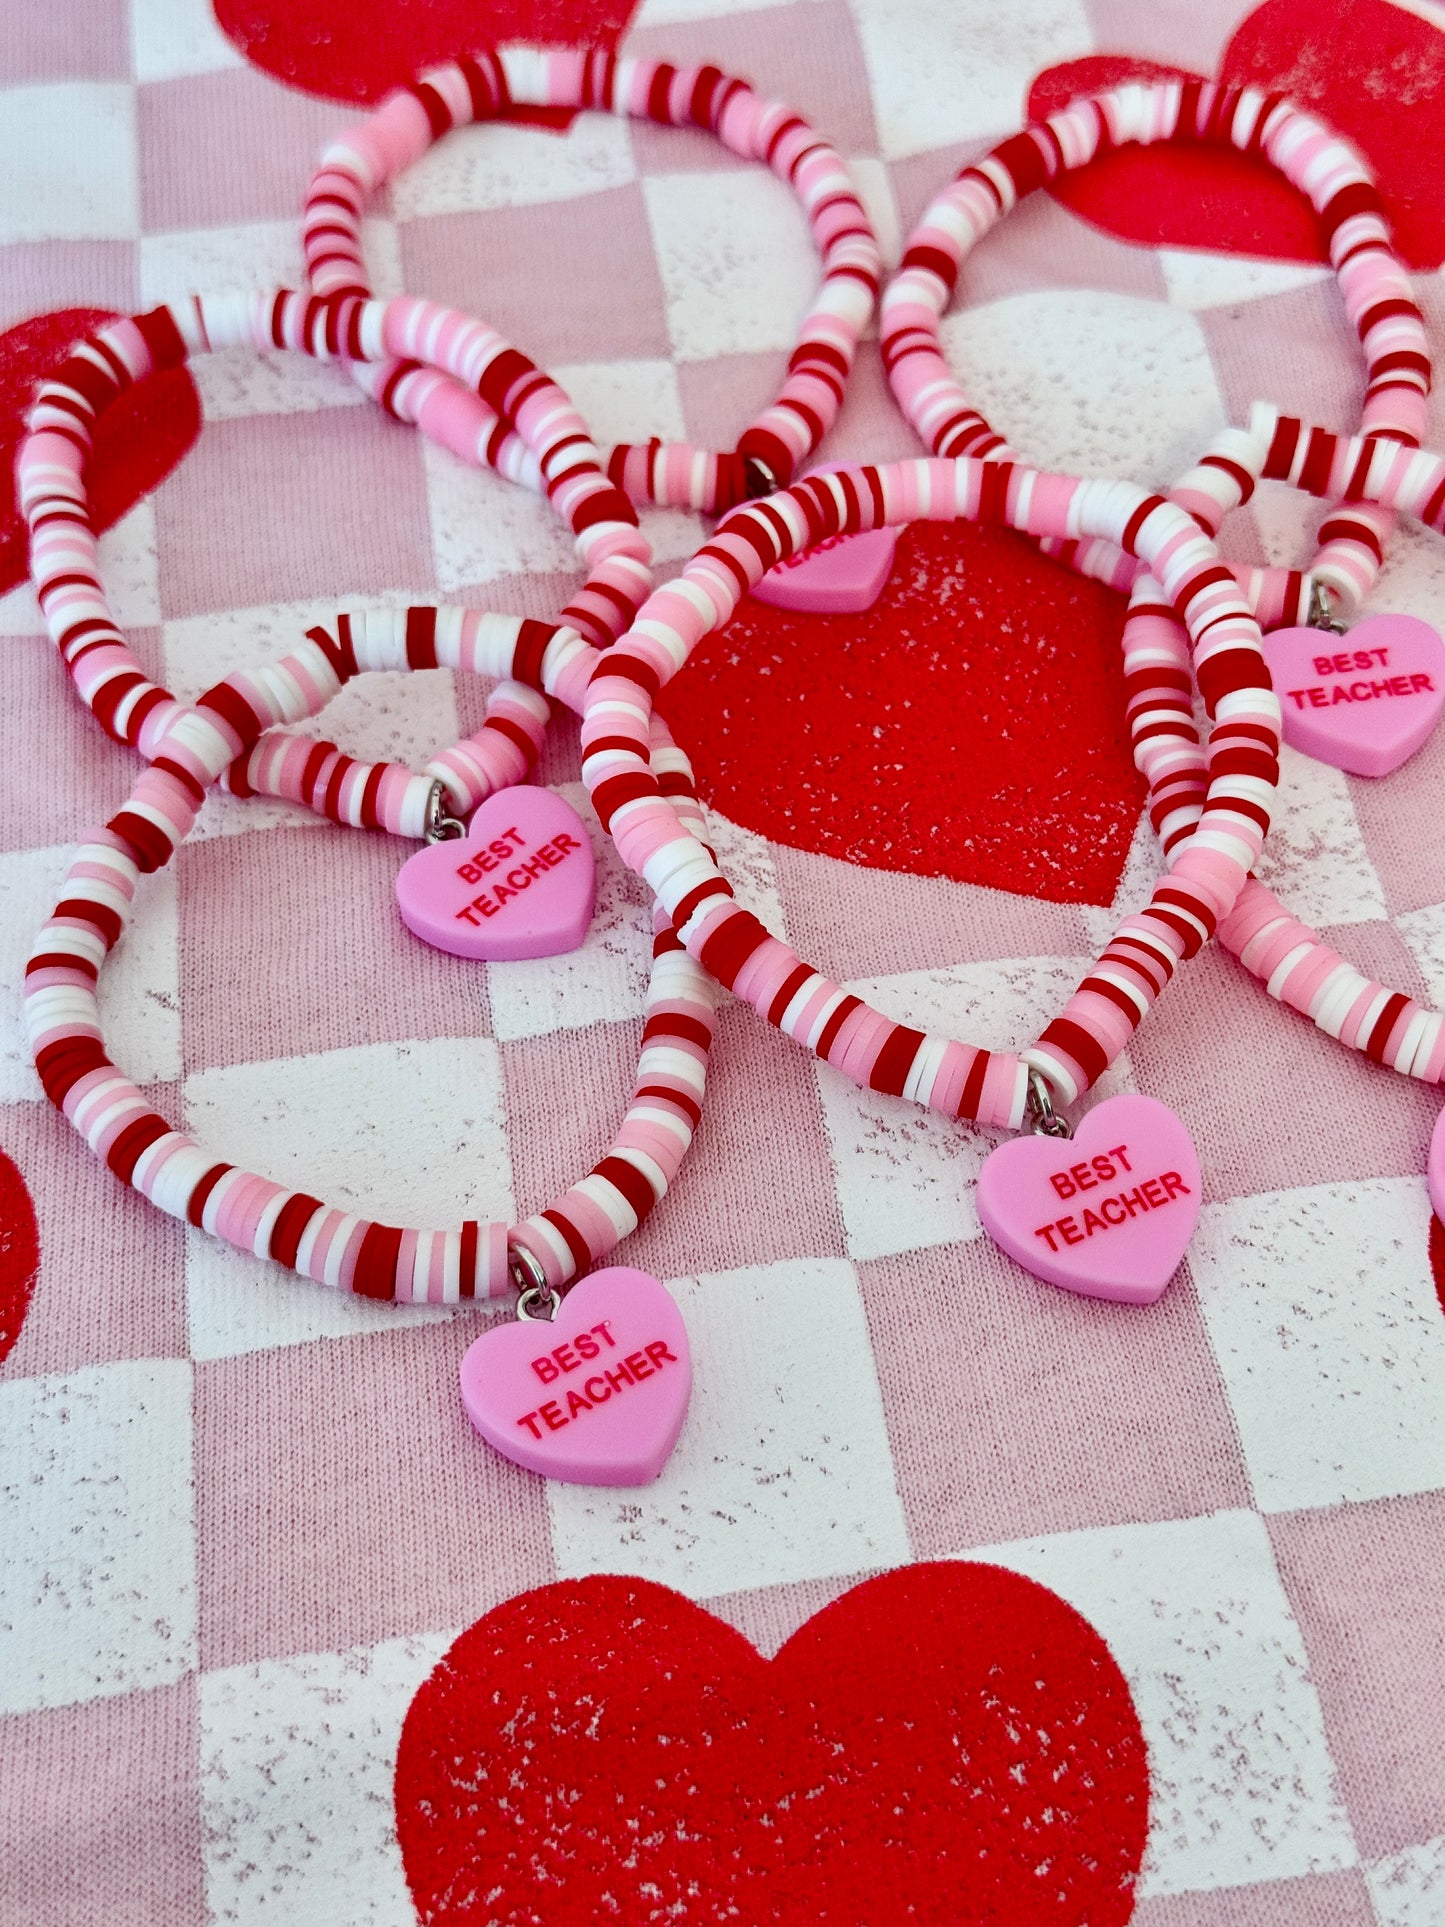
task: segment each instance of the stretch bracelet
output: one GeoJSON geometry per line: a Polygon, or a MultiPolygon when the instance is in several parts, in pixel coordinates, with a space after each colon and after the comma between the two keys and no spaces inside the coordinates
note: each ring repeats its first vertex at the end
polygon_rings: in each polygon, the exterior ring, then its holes
{"type": "Polygon", "coordinates": [[[842,159],[791,107],[759,97],[747,83],[708,66],[684,68],[605,52],[505,46],[466,56],[395,91],[368,117],[327,145],[308,192],[303,233],[311,286],[322,296],[371,294],[361,248],[361,216],[371,197],[451,129],[498,117],[519,106],[594,109],[710,132],[740,157],[766,163],[800,200],[822,259],[823,280],[788,361],[786,380],[775,401],[744,430],[734,451],[721,452],[659,441],[618,445],[607,454],[607,474],[632,500],[717,513],[790,480],[836,420],[860,335],[873,313],[881,278],[881,257],[873,231],[842,159]]]}
{"type": "MultiPolygon", "coordinates": [[[[492,424],[487,446],[522,481],[534,459],[553,503],[570,522],[591,578],[554,625],[491,626],[478,668],[508,679],[491,693],[482,727],[416,774],[401,765],[357,763],[330,744],[331,761],[316,761],[310,738],[302,755],[260,759],[288,779],[280,793],[338,821],[420,835],[438,780],[454,809],[466,814],[500,785],[518,781],[538,752],[549,712],[542,688],[575,705],[597,643],[624,627],[650,583],[650,551],[630,501],[604,477],[580,417],[560,389],[493,331],[450,311],[400,297],[386,302],[324,301],[282,291],[195,299],[110,324],[84,339],[38,392],[17,462],[20,500],[31,532],[31,566],[46,624],[81,695],[108,733],[152,758],[181,705],[147,676],[119,629],[99,574],[98,548],[89,513],[87,467],[98,417],[135,383],[198,354],[241,344],[259,350],[281,347],[327,359],[341,352],[378,359],[400,347],[434,356],[450,375],[475,385],[506,411],[515,431],[486,405],[492,424]]],[[[266,786],[250,758],[226,782],[241,795],[266,786]]],[[[419,632],[412,666],[431,666],[419,632]]]]}
{"type": "MultiPolygon", "coordinates": [[[[1252,876],[1219,926],[1218,937],[1277,999],[1309,1018],[1327,1035],[1398,1072],[1435,1084],[1445,1078],[1445,1017],[1365,977],[1306,926],[1291,917],[1268,887],[1252,876]]],[[[1253,411],[1248,431],[1233,431],[1234,445],[1247,434],[1256,446],[1250,459],[1265,479],[1283,481],[1321,498],[1379,505],[1409,514],[1433,529],[1445,532],[1445,456],[1401,446],[1395,439],[1341,437],[1259,406],[1253,411]]],[[[1167,855],[1187,843],[1202,771],[1185,726],[1188,711],[1189,661],[1172,611],[1136,594],[1126,634],[1126,648],[1150,651],[1158,671],[1152,696],[1141,688],[1129,720],[1137,744],[1147,715],[1156,740],[1172,740],[1176,783],[1167,813],[1154,819],[1167,855]],[[1172,699],[1174,712],[1172,732],[1167,711],[1172,699]]],[[[1151,810],[1166,793],[1146,767],[1151,785],[1151,810]]]]}
{"type": "MultiPolygon", "coordinates": [[[[359,615],[311,632],[281,663],[227,677],[191,705],[174,705],[153,757],[123,809],[81,843],[26,968],[26,1013],[31,1045],[45,1091],[114,1174],[169,1214],[323,1284],[366,1297],[409,1303],[447,1303],[498,1296],[525,1279],[549,1292],[603,1257],[647,1216],[675,1175],[698,1123],[713,1027],[714,988],[657,912],[642,1046],[633,1096],[613,1146],[585,1177],[549,1208],[515,1226],[470,1221],[449,1229],[417,1230],[376,1223],[218,1159],[166,1120],[114,1064],[106,1049],[97,995],[100,973],[127,926],[139,877],[164,867],[193,826],[207,787],[269,729],[315,715],[355,673],[410,668],[406,644],[418,614],[426,617],[441,659],[468,667],[468,642],[489,619],[467,610],[429,610],[359,615]]],[[[663,730],[655,740],[678,812],[702,831],[688,767],[663,730]]]]}
{"type": "MultiPolygon", "coordinates": [[[[885,362],[898,404],[934,454],[1019,459],[970,402],[943,357],[938,326],[968,252],[1026,193],[1125,145],[1206,144],[1255,155],[1301,189],[1318,215],[1350,320],[1363,344],[1367,376],[1361,431],[1417,444],[1424,432],[1431,365],[1422,319],[1370,172],[1343,140],[1283,96],[1256,89],[1177,80],[1150,84],[1131,83],[1082,100],[1007,139],[935,197],[906,246],[901,267],[881,298],[881,329],[885,362]]],[[[1244,580],[1264,627],[1309,620],[1318,587],[1328,591],[1345,611],[1356,610],[1377,575],[1392,518],[1377,506],[1352,503],[1335,509],[1321,526],[1318,550],[1308,571],[1252,570],[1244,580]]],[[[1195,470],[1171,497],[1215,526],[1258,478],[1215,458],[1195,470]]],[[[1081,570],[1126,591],[1137,568],[1114,544],[1044,544],[1081,570]]]]}
{"type": "Polygon", "coordinates": [[[676,580],[653,593],[630,632],[601,657],[591,681],[583,727],[583,776],[625,862],[650,884],[691,953],[758,1013],[863,1087],[915,1100],[950,1116],[1037,1133],[997,1146],[981,1169],[976,1200],[979,1219],[997,1244],[1039,1278],[1077,1292],[1138,1305],[1154,1302],[1173,1276],[1200,1209],[1199,1161],[1182,1120],[1153,1098],[1125,1094],[1097,1104],[1074,1131],[1052,1108],[1084,1093],[1123,1050],[1180,962],[1197,952],[1233,904],[1261,850],[1278,777],[1279,708],[1261,652],[1261,632],[1212,541],[1180,507],[1128,484],[1053,476],[1002,462],[963,458],[833,470],[731,513],[676,580]],[[1019,1056],[932,1036],[894,1021],[820,974],[735,902],[727,878],[670,804],[649,761],[648,732],[655,696],[705,634],[722,625],[765,572],[817,543],[905,522],[962,518],[1001,523],[1035,536],[1109,539],[1156,571],[1191,633],[1194,673],[1212,721],[1208,790],[1201,816],[1142,911],[1126,919],[1062,1011],[1019,1056]]]}
{"type": "Polygon", "coordinates": [[[908,1096],[952,1116],[1018,1129],[1023,1120],[1030,1067],[1066,1104],[1088,1089],[1121,1051],[1178,963],[1198,949],[1233,903],[1261,849],[1278,774],[1278,707],[1260,651],[1260,631],[1211,541],[1182,510],[1129,484],[1074,480],[999,463],[962,459],[839,469],[732,512],[675,581],[653,592],[630,633],[602,655],[591,682],[583,728],[583,778],[626,863],[655,890],[691,953],[760,1014],[867,1088],[908,1096]],[[1200,821],[1144,912],[1129,918],[1062,1014],[1021,1057],[936,1039],[894,1023],[814,971],[734,902],[731,885],[664,796],[648,763],[647,727],[656,695],[707,632],[724,624],[764,571],[824,539],[919,520],[990,520],[1036,535],[1105,536],[1158,570],[1194,641],[1196,674],[1215,725],[1210,746],[1210,789],[1200,821]]]}

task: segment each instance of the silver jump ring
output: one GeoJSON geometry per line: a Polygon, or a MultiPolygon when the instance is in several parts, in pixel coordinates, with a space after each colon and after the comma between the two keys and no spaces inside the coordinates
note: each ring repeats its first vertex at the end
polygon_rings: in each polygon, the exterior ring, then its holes
{"type": "Polygon", "coordinates": [[[466,836],[465,825],[446,811],[446,793],[444,784],[439,779],[433,781],[428,795],[425,818],[424,838],[428,845],[447,840],[455,840],[466,836]]]}
{"type": "Polygon", "coordinates": [[[1039,1071],[1030,1066],[1028,1072],[1028,1087],[1025,1109],[1025,1124],[1032,1133],[1058,1139],[1072,1138],[1072,1128],[1066,1119],[1055,1112],[1048,1084],[1039,1071]]]}
{"type": "Polygon", "coordinates": [[[1328,586],[1318,578],[1312,577],[1307,622],[1310,627],[1338,635],[1346,634],[1345,624],[1335,612],[1332,599],[1332,593],[1328,586]]]}
{"type": "Polygon", "coordinates": [[[510,1243],[508,1250],[509,1276],[519,1295],[516,1307],[516,1316],[523,1321],[545,1322],[554,1319],[561,1302],[560,1296],[549,1283],[545,1271],[533,1253],[519,1243],[510,1243]]]}

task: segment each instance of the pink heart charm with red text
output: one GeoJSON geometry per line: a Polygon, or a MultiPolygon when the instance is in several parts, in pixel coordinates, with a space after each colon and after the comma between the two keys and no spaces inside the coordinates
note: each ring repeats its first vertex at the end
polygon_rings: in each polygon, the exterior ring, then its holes
{"type": "MultiPolygon", "coordinates": [[[[786,610],[830,614],[857,613],[870,609],[882,593],[892,572],[898,536],[896,528],[887,527],[849,536],[833,536],[769,570],[750,593],[758,600],[786,610]]],[[[811,472],[822,475],[832,472],[832,464],[811,472]]]]}
{"type": "Polygon", "coordinates": [[[1183,1121],[1164,1104],[1146,1096],[1127,1094],[1102,1101],[1081,1120],[1072,1139],[1027,1135],[1001,1145],[989,1155],[979,1176],[976,1199],[979,1218],[993,1241],[1031,1273],[1063,1289],[1115,1302],[1144,1305],[1157,1301],[1177,1269],[1197,1220],[1202,1195],[1198,1157],[1183,1121]]]}
{"type": "Polygon", "coordinates": [[[588,1275],[565,1294],[554,1320],[522,1319],[489,1329],[470,1346],[460,1366],[461,1397],[474,1426],[496,1450],[523,1467],[559,1481],[600,1486],[642,1485],[656,1479],[679,1437],[691,1390],[690,1351],[681,1312],[661,1281],[632,1267],[611,1267],[588,1275]]]}
{"type": "Polygon", "coordinates": [[[596,898],[595,858],[586,826],[571,805],[551,791],[534,786],[517,786],[488,797],[473,814],[465,839],[438,841],[414,853],[398,872],[396,887],[401,918],[414,933],[435,947],[469,959],[510,960],[554,955],[578,948],[587,934],[596,898]]]}
{"type": "Polygon", "coordinates": [[[1290,627],[1265,635],[1264,652],[1281,705],[1283,740],[1302,752],[1353,774],[1377,778],[1392,772],[1419,749],[1434,729],[1445,701],[1445,642],[1431,625],[1410,615],[1382,614],[1364,618],[1343,635],[1312,627],[1290,627]]]}

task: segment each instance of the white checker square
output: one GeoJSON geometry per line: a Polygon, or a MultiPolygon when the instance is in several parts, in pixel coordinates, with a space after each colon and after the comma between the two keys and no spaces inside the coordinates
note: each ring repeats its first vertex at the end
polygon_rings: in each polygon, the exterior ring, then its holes
{"type": "MultiPolygon", "coordinates": [[[[885,164],[875,156],[852,156],[847,159],[848,169],[878,241],[886,272],[892,272],[900,263],[905,238],[891,176],[885,164]]],[[[875,315],[870,320],[866,334],[870,337],[877,335],[877,319],[875,315]]]]}
{"type": "Polygon", "coordinates": [[[131,0],[133,65],[136,79],[144,83],[241,67],[246,64],[242,53],[219,27],[210,0],[131,0]]]}
{"type": "Polygon", "coordinates": [[[640,1019],[651,960],[652,928],[645,887],[637,884],[598,825],[583,784],[556,785],[557,792],[578,811],[588,829],[597,866],[597,900],[592,922],[581,946],[566,954],[488,964],[487,983],[494,1035],[503,1042],[601,1022],[640,1019]]]}
{"type": "MultiPolygon", "coordinates": [[[[453,1227],[467,1218],[511,1222],[514,1209],[500,1058],[491,1038],[455,1038],[371,1044],[276,1061],[245,1063],[193,1072],[185,1083],[185,1128],[218,1157],[381,1222],[429,1228],[453,1227]]],[[[187,1296],[192,1343],[199,1356],[213,1356],[370,1327],[327,1301],[334,1295],[283,1277],[270,1262],[238,1252],[222,1254],[207,1236],[187,1244],[187,1296]],[[279,1281],[295,1300],[276,1327],[269,1322],[274,1296],[267,1287],[279,1281]]]]}
{"type": "Polygon", "coordinates": [[[636,176],[627,120],[607,113],[584,113],[560,136],[553,130],[496,121],[452,131],[396,179],[391,188],[392,215],[399,222],[440,215],[507,208],[563,200],[628,185],[636,176]]]}
{"type": "MultiPolygon", "coordinates": [[[[186,299],[194,294],[296,288],[304,284],[305,268],[299,221],[272,221],[145,234],[140,240],[138,274],[143,306],[186,299]]],[[[376,292],[385,296],[400,291],[402,286],[398,236],[392,222],[370,216],[363,221],[363,245],[376,292]]]]}
{"type": "Polygon", "coordinates": [[[1194,315],[1137,297],[1087,288],[1021,293],[952,313],[941,324],[943,351],[970,399],[1028,461],[1069,474],[1125,476],[1144,486],[1168,488],[1228,420],[1205,333],[1194,315]]]}
{"type": "Polygon", "coordinates": [[[62,1376],[14,1380],[0,1387],[0,1618],[0,1713],[56,1707],[175,1682],[197,1664],[190,1365],[180,1360],[123,1361],[62,1376]]]}
{"type": "Polygon", "coordinates": [[[883,155],[892,160],[963,142],[978,142],[1013,132],[1024,118],[1030,82],[1040,70],[1094,51],[1094,37],[1084,0],[1011,0],[1007,7],[967,8],[952,0],[851,0],[868,68],[883,155]]]}
{"type": "Polygon", "coordinates": [[[1170,302],[1177,307],[1196,311],[1219,307],[1233,307],[1328,280],[1329,269],[1297,262],[1279,262],[1191,249],[1160,249],[1157,254],[1170,302]]]}
{"type": "Polygon", "coordinates": [[[273,1264],[266,1264],[195,1227],[185,1227],[189,1351],[194,1360],[209,1360],[334,1337],[349,1337],[457,1316],[450,1308],[377,1302],[348,1292],[333,1291],[273,1264]]]}
{"type": "Polygon", "coordinates": [[[1445,1000],[1445,903],[1398,914],[1393,922],[1418,962],[1434,1006],[1438,1008],[1445,1000]]]}
{"type": "MultiPolygon", "coordinates": [[[[137,1085],[165,1081],[180,1076],[181,1052],[176,881],[173,869],[142,878],[131,923],[101,977],[99,997],[108,1050],[121,1071],[137,1085]]],[[[26,960],[41,928],[58,901],[61,882],[73,851],[69,845],[0,853],[0,1102],[44,1098],[26,1034],[22,1003],[26,960]]]]}
{"type": "Polygon", "coordinates": [[[1445,1332],[1428,1259],[1429,1204],[1423,1179],[1388,1178],[1253,1196],[1204,1208],[1191,1250],[1190,1267],[1239,1431],[1257,1503],[1266,1511],[1332,1505],[1445,1487],[1445,1332]]]}
{"type": "Polygon", "coordinates": [[[1380,1927],[1438,1927],[1445,1918],[1445,1838],[1437,1838],[1369,1864],[1365,1871],[1371,1898],[1380,1927]]]}
{"type": "Polygon", "coordinates": [[[1313,926],[1384,920],[1388,914],[1382,885],[1370,860],[1344,772],[1284,745],[1280,757],[1281,779],[1278,799],[1271,815],[1271,830],[1255,872],[1297,919],[1313,926]]]}
{"type": "MultiPolygon", "coordinates": [[[[154,627],[160,620],[157,535],[153,497],[147,497],[136,504],[99,537],[99,570],[116,620],[123,628],[154,627]]],[[[0,637],[46,635],[46,627],[31,581],[25,580],[0,599],[0,637]]]]}
{"type": "Polygon", "coordinates": [[[1340,1869],[1358,1863],[1353,1835],[1336,1789],[1319,1706],[1300,1633],[1278,1575],[1263,1522],[1253,1513],[1237,1511],[1184,1520],[1091,1529],[971,1551],[967,1556],[1013,1569],[1056,1591],[1105,1638],[1133,1693],[1150,1757],[1150,1829],[1139,1889],[1140,1896],[1202,1891],[1340,1869]]]}
{"type": "MultiPolygon", "coordinates": [[[[864,1089],[821,1061],[815,1069],[837,1177],[837,1194],[850,1256],[865,1260],[981,1236],[973,1194],[978,1175],[997,1138],[908,1101],[864,1089]]],[[[1029,958],[970,963],[856,982],[844,986],[896,1020],[943,1037],[964,1037],[1000,1048],[1023,1048],[1071,995],[1087,965],[1084,958],[1029,958]]],[[[1090,1094],[1091,1103],[1129,1086],[1128,1057],[1121,1057],[1090,1094]]]]}
{"type": "Polygon", "coordinates": [[[454,1225],[469,1217],[511,1219],[513,1202],[500,1062],[494,1041],[484,1037],[463,1037],[366,1044],[286,1059],[242,1063],[193,1071],[185,1082],[186,1127],[221,1158],[255,1169],[380,1221],[427,1226],[454,1225]]]}
{"type": "Polygon", "coordinates": [[[572,537],[544,500],[487,469],[475,468],[423,437],[422,450],[436,579],[443,594],[520,574],[565,574],[576,570],[577,558],[572,537]]]}
{"type": "MultiPolygon", "coordinates": [[[[657,359],[639,359],[566,366],[554,370],[555,378],[576,405],[602,451],[619,442],[646,441],[653,436],[676,443],[688,439],[680,391],[674,363],[657,359]]],[[[657,563],[690,559],[707,538],[707,528],[700,515],[679,508],[641,508],[640,523],[657,563]]]]}
{"type": "Polygon", "coordinates": [[[1436,530],[1423,528],[1415,520],[1402,518],[1391,537],[1382,571],[1363,606],[1365,612],[1407,612],[1433,624],[1445,633],[1445,546],[1436,530]]]}
{"type": "Polygon", "coordinates": [[[818,285],[818,264],[803,214],[787,188],[765,170],[647,176],[642,184],[667,306],[669,337],[678,361],[694,361],[791,348],[818,285]]]}
{"type": "Polygon", "coordinates": [[[208,423],[265,415],[312,412],[328,408],[372,405],[342,365],[315,361],[306,356],[282,353],[261,355],[239,350],[195,357],[188,365],[201,400],[203,419],[208,423]]]}
{"type": "Polygon", "coordinates": [[[678,1281],[671,1286],[687,1320],[694,1357],[694,1391],[680,1443],[656,1483],[625,1492],[548,1483],[554,1553],[561,1577],[625,1569],[697,1597],[901,1564],[911,1557],[857,1277],[841,1260],[794,1260],[678,1281]]]}
{"type": "Polygon", "coordinates": [[[134,237],[139,229],[139,212],[134,90],[128,82],[57,82],[0,89],[0,174],[6,189],[0,208],[0,244],[52,240],[91,240],[134,237]]]}
{"type": "MultiPolygon", "coordinates": [[[[723,17],[774,8],[779,0],[644,0],[633,18],[631,30],[723,17]]],[[[796,4],[805,5],[809,0],[796,0],[796,4]]]]}
{"type": "Polygon", "coordinates": [[[282,1921],[384,1927],[413,1916],[394,1825],[393,1780],[395,1757],[408,1705],[455,1635],[431,1634],[386,1641],[369,1650],[293,1657],[206,1673],[199,1684],[202,1824],[207,1894],[211,1918],[240,1927],[282,1921]]]}

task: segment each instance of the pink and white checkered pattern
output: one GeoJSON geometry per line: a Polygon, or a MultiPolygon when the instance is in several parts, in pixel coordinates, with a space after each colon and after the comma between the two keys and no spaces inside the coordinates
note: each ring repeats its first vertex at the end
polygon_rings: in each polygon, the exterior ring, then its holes
{"type": "MultiPolygon", "coordinates": [[[[1439,1927],[1445,1920],[1445,1322],[1428,1258],[1424,1160],[1435,1100],[1330,1045],[1210,951],[1102,1087],[1146,1089],[1180,1108],[1198,1139],[1209,1191],[1187,1272],[1155,1311],[1136,1315],[1034,1286],[981,1236],[970,1193],[986,1142],[820,1069],[736,1007],[722,1012],[708,1117],[683,1178],[624,1256],[673,1282],[694,1332],[698,1389],[682,1445],[658,1484],[627,1495],[543,1485],[488,1453],[468,1430],[454,1382],[469,1319],[339,1300],[162,1219],[100,1171],[40,1096],[19,1023],[18,974],[74,835],[128,791],[131,761],[81,715],[25,588],[0,601],[5,701],[0,787],[0,1142],[26,1173],[42,1219],[43,1269],[26,1325],[0,1376],[0,1910],[7,1927],[274,1921],[400,1927],[413,1918],[392,1826],[391,1765],[407,1700],[455,1634],[502,1598],[561,1575],[638,1572],[702,1599],[768,1649],[859,1575],[913,1559],[985,1554],[1057,1589],[1104,1633],[1132,1684],[1152,1755],[1152,1826],[1136,1919],[1148,1927],[1439,1927]]],[[[223,1154],[406,1222],[525,1211],[588,1164],[626,1096],[647,957],[640,894],[601,845],[599,917],[575,957],[476,969],[417,946],[390,907],[396,849],[287,810],[221,799],[146,903],[108,987],[118,1059],[223,1154]]],[[[771,390],[815,268],[787,191],[696,137],[590,117],[569,136],[488,126],[429,154],[368,225],[374,279],[475,309],[559,374],[603,439],[650,431],[715,443],[771,390]]],[[[535,501],[384,421],[336,369],[229,360],[197,367],[208,427],[193,454],[101,546],[141,655],[183,692],[274,653],[321,613],[433,597],[552,614],[571,578],[571,543],[535,501]],[[321,468],[341,483],[325,523],[310,494],[321,468]]],[[[68,304],[131,308],[185,292],[300,278],[298,208],[313,150],[347,115],[248,68],[199,0],[60,0],[13,13],[0,54],[0,325],[68,304]]],[[[1353,421],[1359,370],[1322,273],[1124,246],[1039,200],[982,252],[945,334],[1012,441],[1047,463],[1167,483],[1256,391],[1337,427],[1353,421]]],[[[638,51],[729,66],[802,108],[850,159],[888,247],[956,165],[1014,126],[1036,70],[1105,48],[1212,68],[1244,0],[1159,9],[1131,0],[645,0],[632,33],[638,51]]],[[[1112,906],[1071,907],[841,865],[718,821],[726,867],[767,918],[904,1021],[1014,1044],[1030,1035],[1152,872],[1142,832],[1112,906]]],[[[1285,807],[1266,864],[1288,906],[1392,984],[1445,998],[1444,735],[1378,787],[1286,754],[1285,807]]],[[[348,690],[324,724],[359,752],[422,759],[480,718],[480,694],[440,672],[348,690]]],[[[869,345],[828,458],[914,452],[869,345]]],[[[1405,533],[1375,598],[1445,623],[1445,548],[1405,533]]],[[[1234,551],[1273,561],[1299,552],[1301,505],[1270,493],[1233,530],[1234,551]]],[[[541,775],[580,802],[574,735],[561,728],[541,775]]],[[[697,516],[645,516],[663,559],[690,552],[697,516]]],[[[1416,282],[1438,342],[1445,276],[1416,282]]]]}

